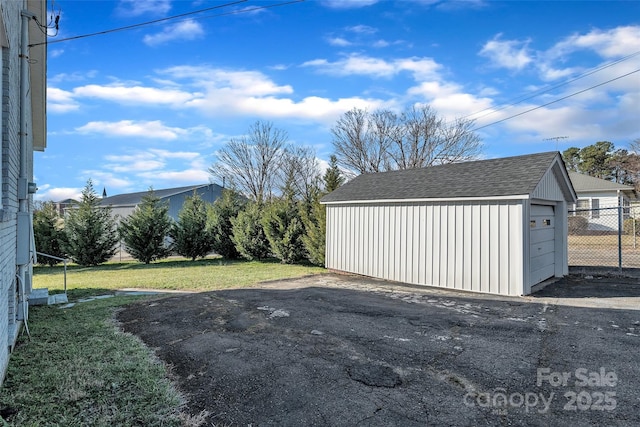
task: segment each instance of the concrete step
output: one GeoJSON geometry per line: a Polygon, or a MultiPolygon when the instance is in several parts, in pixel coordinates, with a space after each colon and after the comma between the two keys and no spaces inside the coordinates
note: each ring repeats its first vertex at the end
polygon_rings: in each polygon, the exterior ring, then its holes
{"type": "Polygon", "coordinates": [[[29,297],[29,306],[46,305],[50,305],[67,303],[68,301],[67,295],[63,293],[59,294],[49,295],[48,288],[40,288],[36,289],[33,289],[29,297]]]}
{"type": "Polygon", "coordinates": [[[29,297],[29,306],[45,305],[49,305],[49,294],[47,288],[37,288],[32,290],[29,297]]]}

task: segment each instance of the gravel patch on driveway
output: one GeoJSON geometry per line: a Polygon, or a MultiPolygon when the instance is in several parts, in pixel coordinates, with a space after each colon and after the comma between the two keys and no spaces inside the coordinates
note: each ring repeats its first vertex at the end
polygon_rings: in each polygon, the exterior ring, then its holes
{"type": "Polygon", "coordinates": [[[174,371],[177,386],[185,393],[191,414],[207,414],[207,425],[293,426],[472,425],[640,425],[640,382],[640,286],[635,279],[566,279],[532,296],[520,298],[490,296],[404,286],[374,279],[330,274],[261,284],[258,288],[220,291],[171,297],[132,304],[117,315],[124,329],[141,337],[174,371]]]}

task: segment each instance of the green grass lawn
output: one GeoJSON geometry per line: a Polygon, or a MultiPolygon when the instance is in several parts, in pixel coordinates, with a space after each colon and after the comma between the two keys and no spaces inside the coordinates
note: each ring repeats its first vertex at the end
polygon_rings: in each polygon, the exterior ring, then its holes
{"type": "MultiPolygon", "coordinates": [[[[55,306],[31,307],[29,320],[30,338],[23,332],[11,357],[6,377],[0,395],[0,426],[197,426],[202,424],[202,417],[188,415],[182,411],[184,400],[169,381],[167,368],[136,337],[123,333],[114,322],[114,311],[140,297],[117,297],[80,303],[66,310],[55,306]]],[[[91,294],[96,295],[123,288],[167,289],[197,291],[251,286],[261,281],[290,278],[325,272],[323,268],[267,262],[225,261],[218,259],[206,259],[201,261],[169,260],[148,265],[132,262],[111,263],[89,268],[69,266],[67,276],[70,300],[91,294]]],[[[61,267],[35,267],[34,272],[34,286],[62,291],[63,271],[61,267]]]]}
{"type": "MultiPolygon", "coordinates": [[[[218,258],[208,258],[202,260],[192,261],[184,259],[170,259],[146,265],[135,261],[112,262],[96,267],[82,267],[70,264],[67,269],[67,286],[71,295],[94,290],[114,290],[128,288],[193,291],[204,291],[249,286],[262,281],[297,277],[326,272],[323,268],[306,265],[290,265],[282,264],[277,261],[249,261],[237,260],[231,261],[218,258]]],[[[34,268],[33,288],[47,288],[55,293],[63,289],[63,267],[59,265],[54,267],[38,266],[34,268]]]]}

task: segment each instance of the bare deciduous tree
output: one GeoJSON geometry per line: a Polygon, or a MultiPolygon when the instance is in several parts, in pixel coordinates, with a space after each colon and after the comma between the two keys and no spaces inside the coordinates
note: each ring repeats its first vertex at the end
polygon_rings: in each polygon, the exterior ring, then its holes
{"type": "Polygon", "coordinates": [[[222,181],[228,182],[230,186],[261,204],[271,195],[273,190],[277,185],[277,181],[288,137],[286,132],[273,127],[272,123],[258,121],[249,128],[247,135],[231,140],[217,152],[217,161],[208,171],[222,181]]]}
{"type": "Polygon", "coordinates": [[[472,159],[480,153],[481,141],[478,135],[472,131],[473,121],[458,119],[452,122],[445,122],[429,105],[409,108],[399,117],[386,109],[372,113],[359,109],[351,110],[342,116],[332,130],[334,147],[340,164],[345,167],[361,173],[367,173],[391,170],[417,168],[439,164],[457,162],[472,159]]]}
{"type": "Polygon", "coordinates": [[[287,184],[291,185],[295,193],[295,196],[307,201],[311,200],[320,183],[321,177],[321,173],[315,151],[312,147],[304,146],[290,146],[284,154],[284,159],[281,169],[281,189],[284,193],[287,184]]]}
{"type": "Polygon", "coordinates": [[[361,173],[378,172],[386,170],[390,167],[387,163],[389,159],[388,152],[392,141],[385,132],[390,126],[386,122],[391,121],[393,113],[383,112],[371,114],[365,110],[359,109],[353,109],[343,115],[332,129],[333,142],[339,162],[345,166],[361,173]]]}

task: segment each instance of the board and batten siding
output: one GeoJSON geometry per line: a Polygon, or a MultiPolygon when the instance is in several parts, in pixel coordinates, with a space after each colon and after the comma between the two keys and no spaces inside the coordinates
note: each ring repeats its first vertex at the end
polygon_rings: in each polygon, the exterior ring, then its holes
{"type": "Polygon", "coordinates": [[[461,290],[508,295],[521,295],[523,288],[523,200],[493,200],[480,202],[446,202],[359,204],[333,204],[327,206],[327,231],[326,268],[412,284],[428,285],[461,290]]]}

